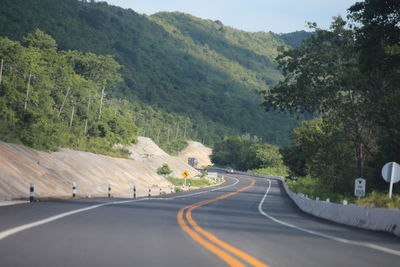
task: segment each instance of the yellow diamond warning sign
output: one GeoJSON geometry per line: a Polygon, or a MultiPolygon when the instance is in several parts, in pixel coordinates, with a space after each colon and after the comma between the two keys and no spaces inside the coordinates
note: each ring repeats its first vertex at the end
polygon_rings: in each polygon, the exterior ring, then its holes
{"type": "Polygon", "coordinates": [[[189,177],[190,174],[186,171],[185,170],[182,174],[182,175],[185,179],[189,177]]]}

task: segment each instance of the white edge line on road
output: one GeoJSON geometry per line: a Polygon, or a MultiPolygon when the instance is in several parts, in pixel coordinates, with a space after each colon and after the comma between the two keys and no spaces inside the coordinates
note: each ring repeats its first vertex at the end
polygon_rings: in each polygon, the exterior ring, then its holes
{"type": "MultiPolygon", "coordinates": [[[[141,199],[131,200],[108,202],[83,208],[63,213],[53,216],[34,222],[26,224],[16,227],[0,232],[0,240],[1,240],[7,237],[28,229],[48,223],[52,222],[59,219],[75,214],[83,212],[101,207],[109,205],[123,204],[128,203],[148,200],[148,198],[143,198],[141,199]]],[[[167,198],[154,198],[157,199],[163,200],[168,199],[172,199],[186,197],[197,195],[209,192],[226,188],[231,187],[237,184],[239,180],[235,178],[232,178],[236,180],[233,184],[226,186],[212,189],[212,190],[203,191],[195,193],[173,197],[167,198]]]]}
{"type": "Polygon", "coordinates": [[[275,218],[263,211],[262,206],[268,194],[271,187],[271,180],[268,179],[269,184],[267,190],[259,204],[258,207],[259,212],[266,217],[277,223],[291,228],[317,236],[343,243],[352,245],[365,247],[384,252],[388,253],[393,255],[400,256],[400,251],[395,250],[377,245],[369,243],[364,243],[350,240],[329,235],[325,234],[315,231],[307,229],[287,223],[282,221],[275,218]]]}

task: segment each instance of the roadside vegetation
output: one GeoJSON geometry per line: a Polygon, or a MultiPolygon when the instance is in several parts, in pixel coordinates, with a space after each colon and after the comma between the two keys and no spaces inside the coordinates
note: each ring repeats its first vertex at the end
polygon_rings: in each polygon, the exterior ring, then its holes
{"type": "Polygon", "coordinates": [[[271,175],[277,175],[286,176],[288,171],[287,167],[283,163],[283,159],[278,146],[264,143],[262,143],[260,139],[254,136],[246,135],[240,136],[232,136],[226,137],[221,141],[215,144],[211,157],[212,162],[217,165],[222,167],[231,168],[238,170],[271,175]]]}
{"type": "Polygon", "coordinates": [[[157,169],[157,174],[161,175],[166,176],[172,173],[172,171],[169,166],[168,164],[164,163],[162,166],[157,169]]]}
{"type": "Polygon", "coordinates": [[[361,206],[381,208],[400,209],[400,195],[393,195],[391,200],[388,196],[388,192],[380,191],[375,191],[369,192],[366,196],[359,199],[355,197],[352,193],[343,194],[333,192],[325,187],[324,184],[320,184],[317,180],[307,176],[294,181],[287,179],[286,180],[287,185],[289,186],[290,190],[296,193],[300,193],[306,195],[310,198],[315,199],[319,197],[320,200],[325,200],[329,198],[331,202],[339,203],[343,203],[343,200],[347,200],[348,204],[352,204],[361,206]]]}
{"type": "Polygon", "coordinates": [[[396,209],[400,209],[400,195],[394,195],[393,194],[392,199],[389,199],[387,192],[373,191],[365,197],[355,201],[357,205],[373,207],[382,208],[396,209]]]}
{"type": "Polygon", "coordinates": [[[0,38],[1,77],[0,84],[0,139],[4,141],[19,143],[38,149],[47,150],[55,150],[60,147],[66,147],[116,156],[126,157],[129,153],[126,149],[122,148],[113,149],[115,144],[127,145],[134,142],[139,132],[133,121],[134,117],[130,110],[122,110],[114,106],[105,104],[106,87],[107,91],[122,79],[118,71],[121,66],[110,56],[97,55],[90,53],[83,53],[76,51],[58,51],[55,39],[39,30],[37,30],[24,37],[24,44],[5,38],[0,38]]]}
{"type": "Polygon", "coordinates": [[[399,183],[394,185],[394,197],[390,202],[386,196],[390,185],[381,178],[381,170],[384,164],[391,161],[400,162],[400,83],[400,2],[395,0],[383,1],[370,0],[363,2],[359,2],[350,7],[348,19],[338,17],[334,18],[329,30],[320,29],[314,22],[309,24],[314,33],[299,46],[292,49],[282,48],[277,60],[284,77],[277,85],[263,93],[265,107],[269,110],[277,110],[294,113],[307,112],[316,115],[313,120],[303,122],[291,133],[291,144],[281,149],[284,163],[290,169],[290,174],[299,177],[297,182],[288,181],[292,190],[312,196],[340,201],[344,198],[350,200],[354,190],[354,179],[361,177],[366,179],[367,196],[356,203],[386,207],[399,207],[397,203],[400,191],[399,183]]]}
{"type": "MultiPolygon", "coordinates": [[[[196,187],[201,188],[217,184],[218,183],[211,179],[210,180],[206,177],[203,178],[196,178],[198,179],[190,178],[186,179],[186,186],[189,186],[189,183],[192,187],[196,187]]],[[[166,179],[174,185],[177,186],[183,186],[185,183],[185,179],[181,178],[171,177],[173,176],[167,176],[166,179]]]]}

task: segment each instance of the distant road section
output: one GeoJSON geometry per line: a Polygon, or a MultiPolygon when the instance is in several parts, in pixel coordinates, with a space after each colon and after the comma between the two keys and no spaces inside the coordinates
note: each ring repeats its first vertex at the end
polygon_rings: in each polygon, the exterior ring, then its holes
{"type": "Polygon", "coordinates": [[[396,266],[400,260],[400,238],[386,234],[347,227],[315,218],[300,211],[286,194],[278,181],[268,179],[224,174],[226,181],[223,185],[215,188],[176,194],[160,198],[118,199],[86,199],[51,201],[0,207],[0,266],[6,266],[267,266],[396,266]]]}

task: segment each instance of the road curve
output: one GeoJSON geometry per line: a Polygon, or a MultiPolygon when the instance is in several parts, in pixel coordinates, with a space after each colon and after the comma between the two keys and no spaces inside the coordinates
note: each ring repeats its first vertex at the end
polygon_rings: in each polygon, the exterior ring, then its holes
{"type": "Polygon", "coordinates": [[[308,215],[299,210],[288,197],[278,181],[234,175],[229,175],[222,186],[214,188],[151,199],[84,199],[49,201],[11,206],[0,207],[0,266],[262,266],[375,266],[396,265],[400,259],[400,238],[386,234],[352,228],[328,222],[308,215]]]}

